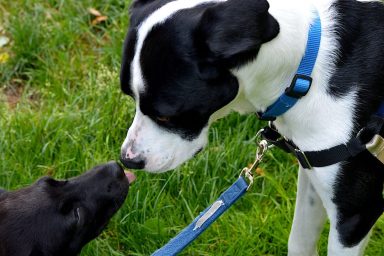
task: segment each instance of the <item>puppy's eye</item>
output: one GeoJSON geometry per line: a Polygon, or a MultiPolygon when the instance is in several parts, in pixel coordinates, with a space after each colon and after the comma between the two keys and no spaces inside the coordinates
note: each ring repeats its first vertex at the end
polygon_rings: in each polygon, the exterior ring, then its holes
{"type": "Polygon", "coordinates": [[[158,117],[156,117],[156,120],[159,122],[165,123],[170,121],[170,117],[162,116],[158,117]]]}

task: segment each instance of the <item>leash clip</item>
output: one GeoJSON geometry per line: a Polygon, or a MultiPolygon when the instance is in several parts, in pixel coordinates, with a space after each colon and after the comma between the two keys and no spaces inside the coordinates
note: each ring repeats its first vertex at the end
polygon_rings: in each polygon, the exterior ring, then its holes
{"type": "MultiPolygon", "coordinates": [[[[258,145],[256,153],[255,160],[250,167],[245,167],[241,172],[239,177],[243,176],[247,178],[249,183],[247,190],[248,191],[253,184],[254,180],[254,172],[258,167],[262,160],[269,147],[269,145],[267,141],[266,140],[262,140],[258,142],[258,145]]],[[[256,135],[256,139],[260,138],[261,132],[264,130],[260,130],[256,135]]]]}

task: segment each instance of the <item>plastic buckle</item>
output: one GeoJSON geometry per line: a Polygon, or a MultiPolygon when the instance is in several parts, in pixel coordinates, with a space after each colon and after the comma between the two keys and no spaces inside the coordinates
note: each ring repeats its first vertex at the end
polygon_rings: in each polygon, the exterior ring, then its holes
{"type": "Polygon", "coordinates": [[[294,152],[295,155],[302,166],[303,168],[308,169],[312,169],[312,167],[307,157],[304,152],[298,149],[295,149],[294,152]]]}
{"type": "Polygon", "coordinates": [[[309,76],[298,74],[296,74],[292,81],[291,85],[285,90],[285,94],[288,96],[299,99],[307,94],[311,87],[313,79],[309,76]],[[299,80],[303,80],[307,82],[308,84],[306,90],[303,92],[295,90],[297,89],[297,84],[299,80]]]}
{"type": "Polygon", "coordinates": [[[277,118],[273,116],[269,117],[267,117],[269,116],[265,117],[263,112],[257,112],[256,114],[257,118],[263,121],[275,121],[276,119],[277,118]]]}

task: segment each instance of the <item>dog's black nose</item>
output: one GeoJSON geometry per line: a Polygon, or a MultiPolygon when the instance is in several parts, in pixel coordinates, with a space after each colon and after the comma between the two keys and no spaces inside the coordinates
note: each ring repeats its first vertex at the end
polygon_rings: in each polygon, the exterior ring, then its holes
{"type": "Polygon", "coordinates": [[[122,164],[127,168],[132,169],[143,169],[145,166],[145,162],[141,157],[137,157],[133,158],[132,159],[121,156],[120,161],[121,159],[122,164]]]}
{"type": "Polygon", "coordinates": [[[112,162],[107,163],[109,172],[111,172],[113,176],[120,179],[120,178],[125,177],[125,175],[123,167],[115,161],[110,161],[112,162]]]}

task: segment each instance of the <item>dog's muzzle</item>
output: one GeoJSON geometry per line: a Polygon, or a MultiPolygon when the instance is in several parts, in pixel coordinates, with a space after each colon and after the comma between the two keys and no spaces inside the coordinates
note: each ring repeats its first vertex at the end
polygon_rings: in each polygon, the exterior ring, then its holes
{"type": "Polygon", "coordinates": [[[144,169],[145,167],[145,161],[144,157],[137,153],[133,152],[132,145],[127,146],[123,145],[121,149],[121,153],[120,160],[123,165],[127,168],[132,169],[144,169]]]}
{"type": "Polygon", "coordinates": [[[144,169],[145,165],[145,160],[141,157],[140,156],[132,158],[127,157],[127,155],[123,153],[122,152],[120,159],[120,160],[125,167],[131,169],[144,169]]]}

